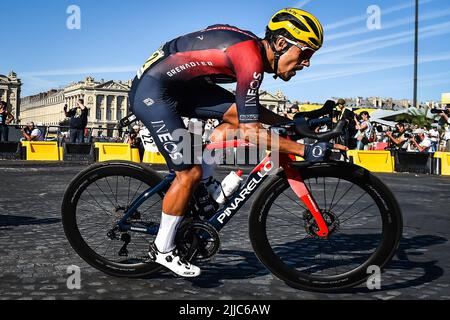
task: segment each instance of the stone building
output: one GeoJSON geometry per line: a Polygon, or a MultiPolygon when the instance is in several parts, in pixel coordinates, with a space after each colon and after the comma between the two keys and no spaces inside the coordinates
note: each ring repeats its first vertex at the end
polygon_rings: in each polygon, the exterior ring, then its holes
{"type": "Polygon", "coordinates": [[[63,89],[57,90],[52,90],[48,92],[26,97],[21,100],[21,113],[20,120],[24,123],[28,121],[33,121],[40,124],[57,126],[66,119],[63,109],[65,104],[70,108],[74,108],[78,99],[84,99],[86,105],[89,110],[88,119],[88,127],[93,128],[113,129],[116,128],[119,120],[126,116],[128,112],[128,105],[129,93],[131,86],[131,81],[126,82],[116,81],[95,81],[93,77],[88,77],[83,81],[73,83],[63,89]]]}
{"type": "Polygon", "coordinates": [[[287,98],[279,89],[275,94],[273,94],[267,91],[261,91],[260,94],[259,101],[261,105],[270,110],[276,113],[281,112],[287,111],[287,110],[291,105],[290,101],[287,98]]]}
{"type": "Polygon", "coordinates": [[[6,102],[8,105],[8,110],[13,114],[16,119],[20,117],[20,104],[21,84],[22,86],[21,80],[17,78],[17,74],[14,72],[12,70],[8,76],[0,75],[0,100],[6,102]]]}

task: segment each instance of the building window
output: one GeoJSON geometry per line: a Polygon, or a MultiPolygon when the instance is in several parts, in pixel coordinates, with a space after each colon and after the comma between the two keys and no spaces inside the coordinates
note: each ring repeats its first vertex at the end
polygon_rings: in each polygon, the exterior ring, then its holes
{"type": "Polygon", "coordinates": [[[96,118],[97,120],[101,120],[102,118],[102,107],[101,107],[103,103],[103,96],[97,96],[96,113],[96,118]]]}
{"type": "Polygon", "coordinates": [[[124,98],[122,97],[117,97],[117,120],[121,120],[124,116],[122,107],[123,109],[124,98]]]}
{"type": "Polygon", "coordinates": [[[112,105],[113,97],[107,97],[106,115],[106,119],[109,121],[112,120],[112,105]]]}

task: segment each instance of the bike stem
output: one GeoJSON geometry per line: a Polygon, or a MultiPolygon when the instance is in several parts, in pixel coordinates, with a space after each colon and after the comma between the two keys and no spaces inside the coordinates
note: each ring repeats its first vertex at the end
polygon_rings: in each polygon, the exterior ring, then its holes
{"type": "Polygon", "coordinates": [[[299,198],[307,207],[311,213],[315,220],[319,229],[316,233],[319,237],[323,238],[327,238],[329,234],[329,229],[317,204],[304,182],[297,170],[290,165],[293,161],[296,161],[295,156],[292,155],[280,154],[280,162],[286,174],[289,183],[291,187],[294,192],[299,198]]]}

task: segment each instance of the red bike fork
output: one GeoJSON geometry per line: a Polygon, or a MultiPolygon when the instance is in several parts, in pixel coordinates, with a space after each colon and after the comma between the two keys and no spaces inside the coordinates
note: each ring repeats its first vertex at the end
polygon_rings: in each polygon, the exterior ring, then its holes
{"type": "Polygon", "coordinates": [[[329,234],[329,229],[317,204],[312,195],[310,191],[305,184],[302,178],[297,170],[291,166],[292,161],[296,161],[294,156],[280,154],[280,163],[284,170],[291,188],[301,201],[304,203],[311,213],[315,220],[319,229],[316,233],[319,237],[323,238],[327,238],[329,234]]]}

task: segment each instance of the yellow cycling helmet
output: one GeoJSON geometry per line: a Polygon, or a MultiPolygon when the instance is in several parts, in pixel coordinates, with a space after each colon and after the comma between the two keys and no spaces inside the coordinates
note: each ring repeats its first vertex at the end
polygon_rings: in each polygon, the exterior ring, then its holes
{"type": "Polygon", "coordinates": [[[324,37],[323,27],[317,18],[313,15],[306,11],[294,8],[287,8],[279,11],[274,15],[268,25],[268,29],[273,32],[284,30],[290,34],[294,40],[300,41],[305,43],[314,50],[320,49],[323,45],[324,37]]]}

